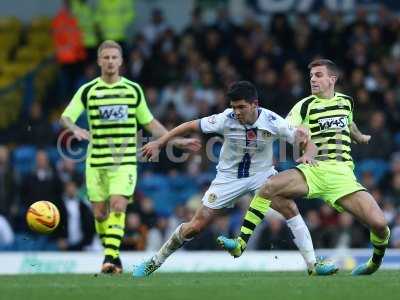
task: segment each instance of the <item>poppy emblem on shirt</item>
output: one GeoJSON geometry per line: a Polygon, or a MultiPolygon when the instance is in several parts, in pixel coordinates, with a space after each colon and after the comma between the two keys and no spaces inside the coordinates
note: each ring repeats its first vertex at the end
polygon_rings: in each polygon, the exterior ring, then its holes
{"type": "Polygon", "coordinates": [[[250,141],[255,141],[257,138],[256,134],[254,130],[248,130],[247,133],[247,140],[250,141]]]}

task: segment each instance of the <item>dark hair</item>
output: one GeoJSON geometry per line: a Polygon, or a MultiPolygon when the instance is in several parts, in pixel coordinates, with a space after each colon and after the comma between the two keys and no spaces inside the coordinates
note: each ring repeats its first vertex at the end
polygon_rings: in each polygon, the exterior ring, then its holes
{"type": "Polygon", "coordinates": [[[240,81],[233,83],[229,88],[229,89],[227,93],[227,97],[228,101],[233,101],[244,100],[247,102],[252,103],[258,100],[258,95],[257,91],[255,87],[251,82],[247,81],[240,81]]]}
{"type": "Polygon", "coordinates": [[[330,75],[334,75],[338,77],[339,75],[339,69],[336,64],[332,61],[328,59],[315,59],[317,60],[313,60],[310,64],[309,62],[308,68],[310,69],[314,67],[321,66],[326,66],[330,75]]]}

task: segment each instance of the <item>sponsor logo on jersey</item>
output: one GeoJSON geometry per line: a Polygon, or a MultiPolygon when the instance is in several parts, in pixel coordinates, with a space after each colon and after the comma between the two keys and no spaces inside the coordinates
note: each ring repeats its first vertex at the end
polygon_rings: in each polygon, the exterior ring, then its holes
{"type": "Polygon", "coordinates": [[[335,129],[341,129],[345,128],[348,124],[347,119],[345,116],[341,116],[337,117],[325,118],[318,119],[319,127],[320,125],[320,130],[335,129]]]}
{"type": "Polygon", "coordinates": [[[122,121],[127,119],[128,117],[128,105],[105,105],[99,107],[99,113],[102,121],[122,121]]]}

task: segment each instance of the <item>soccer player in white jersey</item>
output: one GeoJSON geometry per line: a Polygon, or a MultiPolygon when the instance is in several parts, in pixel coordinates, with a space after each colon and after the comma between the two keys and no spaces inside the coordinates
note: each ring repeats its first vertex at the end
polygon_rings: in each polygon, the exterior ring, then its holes
{"type": "MultiPolygon", "coordinates": [[[[144,277],[149,275],[161,266],[167,258],[187,241],[191,240],[209,225],[212,221],[224,208],[231,207],[240,196],[249,193],[253,193],[260,188],[266,179],[277,173],[272,163],[273,155],[273,141],[278,138],[286,139],[290,143],[300,142],[304,150],[303,155],[296,161],[310,164],[314,164],[315,145],[308,142],[308,138],[303,131],[291,128],[285,120],[275,113],[264,108],[258,107],[258,96],[255,86],[247,81],[240,81],[233,84],[227,93],[227,97],[232,107],[219,114],[188,122],[182,124],[157,140],[146,145],[142,149],[143,155],[149,159],[154,159],[158,154],[161,147],[174,138],[198,131],[205,133],[220,133],[224,138],[219,160],[216,177],[202,199],[202,203],[191,220],[178,226],[174,232],[157,253],[148,260],[135,267],[133,273],[133,277],[144,277]]],[[[328,275],[334,267],[329,264],[316,264],[315,254],[309,232],[302,218],[301,223],[296,224],[296,230],[291,229],[296,239],[304,242],[296,244],[306,261],[309,270],[314,267],[314,273],[321,275],[328,275]]]]}

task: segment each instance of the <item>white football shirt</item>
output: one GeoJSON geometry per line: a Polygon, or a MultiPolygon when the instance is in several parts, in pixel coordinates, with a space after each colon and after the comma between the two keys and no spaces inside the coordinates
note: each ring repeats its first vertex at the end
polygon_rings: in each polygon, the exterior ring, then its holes
{"type": "Polygon", "coordinates": [[[290,143],[294,142],[295,129],[291,127],[287,121],[275,113],[264,108],[258,108],[259,117],[253,125],[242,125],[236,118],[233,109],[226,109],[224,112],[200,119],[200,124],[201,130],[205,133],[216,133],[224,136],[224,140],[219,157],[219,162],[217,166],[217,172],[223,172],[230,176],[236,176],[236,178],[245,178],[254,175],[259,172],[265,172],[273,167],[273,141],[277,139],[284,139],[290,143]]]}

